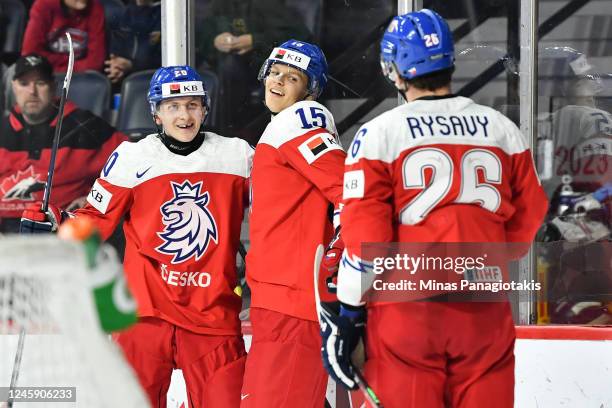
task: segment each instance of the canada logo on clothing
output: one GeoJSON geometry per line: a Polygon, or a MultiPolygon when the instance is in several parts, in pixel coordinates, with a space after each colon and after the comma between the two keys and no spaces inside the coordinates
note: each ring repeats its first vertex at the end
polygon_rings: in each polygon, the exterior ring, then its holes
{"type": "Polygon", "coordinates": [[[34,197],[33,193],[44,190],[45,184],[44,182],[40,180],[40,175],[34,172],[34,168],[31,164],[26,170],[20,171],[5,178],[0,183],[0,198],[7,201],[14,200],[33,201],[34,197]]]}
{"type": "Polygon", "coordinates": [[[191,184],[187,179],[182,184],[171,182],[174,197],[161,206],[162,221],[165,226],[164,231],[157,234],[165,242],[155,249],[160,253],[174,256],[170,263],[177,264],[194,256],[197,261],[206,252],[211,240],[218,244],[218,229],[214,218],[207,207],[210,197],[208,190],[202,193],[202,182],[191,184]]]}

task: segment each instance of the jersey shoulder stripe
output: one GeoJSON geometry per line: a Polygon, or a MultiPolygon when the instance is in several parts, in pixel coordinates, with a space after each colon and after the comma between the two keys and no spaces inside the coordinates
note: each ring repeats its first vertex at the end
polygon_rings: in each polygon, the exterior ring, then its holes
{"type": "Polygon", "coordinates": [[[198,150],[186,156],[177,155],[168,150],[154,133],[137,142],[123,142],[109,157],[101,172],[100,178],[116,186],[132,188],[153,178],[168,174],[177,174],[200,173],[204,172],[229,174],[245,178],[249,177],[252,165],[253,149],[246,141],[236,138],[227,138],[211,132],[206,132],[204,142],[198,150]]]}
{"type": "Polygon", "coordinates": [[[275,148],[278,148],[284,144],[292,140],[318,128],[323,129],[331,135],[336,136],[337,132],[334,120],[332,115],[326,107],[315,101],[300,101],[285,109],[273,117],[260,138],[259,143],[270,145],[275,148]]]}

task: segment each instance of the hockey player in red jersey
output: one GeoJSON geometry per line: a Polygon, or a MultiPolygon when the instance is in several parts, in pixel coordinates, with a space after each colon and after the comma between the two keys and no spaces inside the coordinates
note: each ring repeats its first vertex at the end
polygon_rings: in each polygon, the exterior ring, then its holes
{"type": "MultiPolygon", "coordinates": [[[[237,407],[240,403],[240,393],[246,356],[238,317],[242,299],[233,292],[237,279],[235,262],[242,217],[248,201],[248,180],[254,151],[244,140],[223,137],[203,130],[202,126],[210,105],[201,77],[189,65],[159,68],[152,77],[148,97],[152,114],[159,131],[135,143],[123,143],[112,153],[90,193],[85,207],[75,212],[74,217],[90,217],[106,240],[123,216],[126,241],[124,268],[129,286],[138,304],[139,322],[127,330],[116,334],[115,338],[138,376],[154,407],[165,407],[172,369],[183,369],[190,407],[237,407]]],[[[34,209],[24,214],[22,224],[33,229],[54,228],[51,218],[34,209]]]]}
{"type": "Polygon", "coordinates": [[[395,85],[407,102],[362,125],[348,151],[345,170],[341,220],[346,247],[339,269],[337,293],[341,303],[339,314],[324,305],[320,314],[324,364],[332,377],[351,390],[357,388],[351,354],[361,336],[365,336],[365,378],[386,408],[456,407],[477,408],[490,406],[513,408],[514,388],[514,351],[515,332],[509,305],[505,302],[462,302],[446,303],[438,301],[368,303],[366,333],[364,292],[371,288],[363,283],[373,274],[371,259],[364,258],[361,243],[496,242],[531,242],[547,211],[547,200],[534,169],[531,153],[523,136],[510,120],[495,110],[476,104],[468,98],[452,95],[450,85],[454,64],[454,49],[448,25],[438,14],[426,9],[393,18],[381,41],[381,61],[384,73],[395,85]]]}
{"type": "Polygon", "coordinates": [[[330,242],[334,229],[328,215],[328,208],[333,204],[336,227],[342,191],[342,178],[345,154],[339,142],[332,114],[316,100],[327,83],[327,64],[323,53],[317,46],[299,41],[289,40],[273,50],[263,65],[259,77],[265,84],[265,102],[273,117],[256,146],[252,176],[252,203],[250,221],[250,248],[247,257],[247,280],[252,292],[250,315],[253,332],[252,346],[248,354],[242,396],[242,407],[320,407],[324,405],[327,377],[320,360],[320,341],[314,300],[313,255],[318,244],[330,242]]]}

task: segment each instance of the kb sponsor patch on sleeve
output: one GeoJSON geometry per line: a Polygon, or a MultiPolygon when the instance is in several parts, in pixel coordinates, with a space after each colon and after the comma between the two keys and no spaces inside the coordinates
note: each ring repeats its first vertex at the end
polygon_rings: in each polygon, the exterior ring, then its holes
{"type": "Polygon", "coordinates": [[[317,159],[329,151],[334,150],[342,150],[342,148],[333,136],[326,133],[322,133],[311,137],[301,144],[298,148],[308,164],[312,164],[317,159]]]}
{"type": "Polygon", "coordinates": [[[87,198],[87,202],[97,209],[99,211],[104,214],[106,213],[109,204],[112,198],[112,194],[106,189],[96,180],[87,198]]]}
{"type": "Polygon", "coordinates": [[[357,170],[355,171],[350,171],[345,173],[344,178],[343,199],[356,198],[363,198],[364,194],[365,186],[365,179],[363,170],[357,170]]]}

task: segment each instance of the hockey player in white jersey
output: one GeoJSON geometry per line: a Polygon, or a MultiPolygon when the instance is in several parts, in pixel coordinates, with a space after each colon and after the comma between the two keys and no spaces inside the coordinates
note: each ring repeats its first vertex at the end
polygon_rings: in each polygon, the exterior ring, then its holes
{"type": "MultiPolygon", "coordinates": [[[[153,407],[167,407],[166,397],[173,369],[182,369],[190,407],[238,407],[246,356],[239,318],[241,298],[233,291],[237,283],[236,258],[242,218],[248,202],[248,180],[254,151],[244,140],[224,137],[204,130],[203,124],[211,104],[200,75],[190,66],[171,66],[158,69],[152,77],[147,97],[158,132],[135,143],[124,142],[112,153],[87,198],[87,205],[72,216],[89,218],[98,229],[103,239],[107,239],[123,217],[126,240],[124,268],[128,285],[137,302],[139,319],[136,325],[113,335],[137,375],[153,407]]],[[[22,225],[53,230],[53,221],[36,207],[23,215],[22,225]]]]}
{"type": "MultiPolygon", "coordinates": [[[[597,107],[597,96],[605,91],[606,82],[585,55],[571,47],[546,47],[540,52],[539,66],[545,73],[563,79],[555,82],[556,91],[551,104],[555,108],[554,112],[541,114],[538,118],[538,166],[543,185],[551,200],[551,216],[559,213],[559,202],[561,190],[567,193],[570,188],[576,196],[591,193],[612,181],[612,113],[597,107]]],[[[606,222],[610,226],[609,218],[606,222]]]]}
{"type": "Polygon", "coordinates": [[[365,337],[365,378],[386,408],[452,407],[459,408],[481,408],[487,406],[513,408],[514,388],[514,350],[515,332],[509,304],[505,302],[446,302],[433,296],[423,301],[374,301],[365,303],[368,279],[373,280],[372,260],[362,249],[362,243],[446,243],[531,242],[547,210],[547,201],[536,174],[531,154],[518,128],[498,111],[476,104],[470,99],[451,94],[450,82],[454,68],[454,50],[451,32],[445,20],[436,13],[426,9],[394,18],[384,34],[381,44],[381,62],[385,76],[392,81],[407,103],[386,112],[362,126],[355,136],[346,160],[341,220],[345,249],[339,269],[337,293],[341,304],[338,312],[322,303],[321,322],[324,365],[332,377],[349,389],[358,387],[351,355],[361,337],[365,337]]]}
{"type": "MultiPolygon", "coordinates": [[[[340,145],[332,115],[324,106],[316,101],[327,83],[327,65],[324,54],[316,45],[290,39],[273,50],[261,68],[260,77],[265,86],[265,103],[273,116],[256,147],[252,175],[252,202],[250,222],[250,236],[251,244],[247,258],[247,279],[252,295],[250,314],[253,331],[253,341],[247,359],[242,396],[242,407],[323,407],[327,378],[320,359],[320,348],[313,282],[313,257],[317,245],[330,242],[338,221],[345,153],[340,145]],[[334,206],[334,223],[328,218],[328,208],[334,206]]],[[[337,246],[330,251],[328,266],[332,267],[335,258],[331,254],[338,251],[337,246]]]]}

